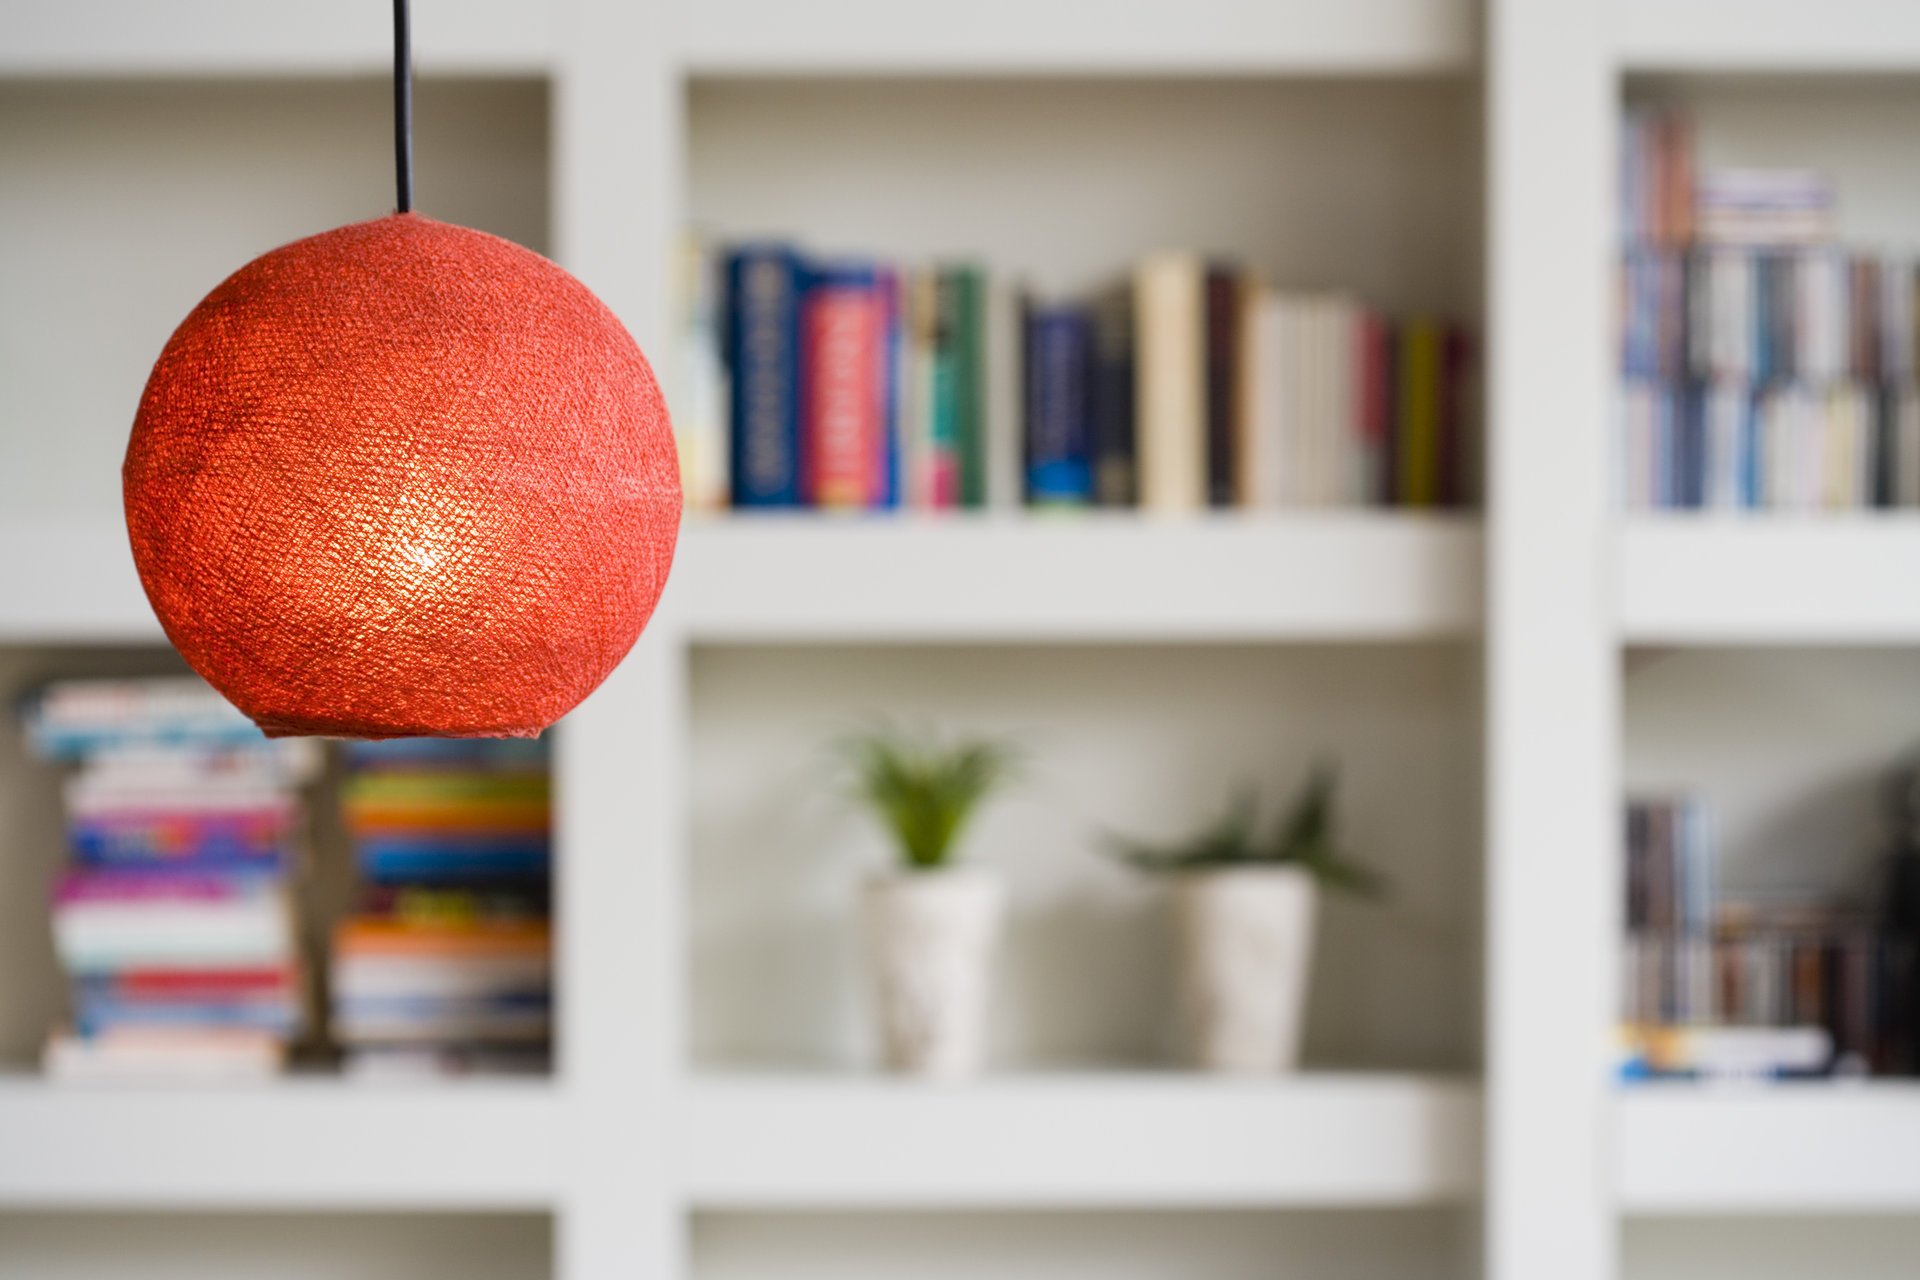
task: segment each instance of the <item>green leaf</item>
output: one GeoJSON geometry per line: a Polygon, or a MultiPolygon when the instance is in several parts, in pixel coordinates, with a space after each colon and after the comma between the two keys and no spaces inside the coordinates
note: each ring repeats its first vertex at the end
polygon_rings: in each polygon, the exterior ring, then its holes
{"type": "Polygon", "coordinates": [[[951,861],[959,834],[985,797],[1012,777],[1017,767],[1017,752],[1008,743],[975,739],[946,746],[929,733],[912,733],[886,724],[841,740],[838,749],[852,776],[854,794],[868,804],[892,835],[903,863],[913,869],[934,869],[951,861]]]}

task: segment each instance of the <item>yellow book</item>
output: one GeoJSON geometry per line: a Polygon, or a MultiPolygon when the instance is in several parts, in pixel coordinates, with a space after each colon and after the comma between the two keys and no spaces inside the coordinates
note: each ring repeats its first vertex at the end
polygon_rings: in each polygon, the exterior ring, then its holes
{"type": "Polygon", "coordinates": [[[1418,507],[1435,505],[1439,499],[1440,395],[1443,332],[1439,323],[1429,317],[1410,320],[1400,331],[1397,387],[1399,464],[1397,468],[1395,498],[1400,505],[1418,507]]]}

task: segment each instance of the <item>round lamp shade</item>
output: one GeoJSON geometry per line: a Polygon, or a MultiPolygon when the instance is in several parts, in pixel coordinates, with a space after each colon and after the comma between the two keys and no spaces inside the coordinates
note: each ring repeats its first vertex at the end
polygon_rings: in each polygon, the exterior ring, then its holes
{"type": "Polygon", "coordinates": [[[665,586],[682,511],[678,471],[666,409],[648,363],[616,317],[577,280],[541,256],[494,236],[405,213],[330,231],[271,251],[241,268],[204,299],[172,335],[149,378],[134,425],[122,479],[135,565],[166,634],[193,668],[272,736],[529,736],[541,732],[600,684],[634,644],[665,586]]]}

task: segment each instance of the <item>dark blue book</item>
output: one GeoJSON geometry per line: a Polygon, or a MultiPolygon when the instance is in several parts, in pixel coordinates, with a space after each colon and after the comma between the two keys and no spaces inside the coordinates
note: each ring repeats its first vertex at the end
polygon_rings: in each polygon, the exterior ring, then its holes
{"type": "Polygon", "coordinates": [[[551,863],[549,843],[544,837],[462,839],[397,836],[361,837],[355,850],[362,875],[371,883],[383,885],[418,884],[453,885],[472,882],[494,882],[544,878],[551,863]]]}
{"type": "Polygon", "coordinates": [[[1077,307],[1035,307],[1027,315],[1026,489],[1028,501],[1037,504],[1086,504],[1093,499],[1092,458],[1088,395],[1093,322],[1085,310],[1077,307]]]}
{"type": "Polygon", "coordinates": [[[804,464],[801,425],[802,388],[800,309],[805,286],[804,269],[797,255],[785,246],[748,246],[729,254],[726,266],[727,308],[726,353],[731,382],[730,429],[733,504],[744,507],[787,507],[801,505],[804,464]]]}

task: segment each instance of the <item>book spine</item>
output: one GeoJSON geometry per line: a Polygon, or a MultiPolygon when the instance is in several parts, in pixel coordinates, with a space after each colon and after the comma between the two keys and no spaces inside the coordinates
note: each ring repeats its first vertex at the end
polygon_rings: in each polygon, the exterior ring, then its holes
{"type": "Polygon", "coordinates": [[[1041,308],[1030,313],[1027,348],[1029,375],[1027,497],[1037,505],[1083,505],[1092,499],[1093,491],[1087,395],[1092,325],[1086,313],[1074,308],[1041,308]]]}
{"type": "Polygon", "coordinates": [[[1135,274],[1136,389],[1141,506],[1159,512],[1190,512],[1205,505],[1207,469],[1204,346],[1204,271],[1198,259],[1184,254],[1159,254],[1142,261],[1135,274]]]}
{"type": "Polygon", "coordinates": [[[1236,411],[1239,399],[1240,359],[1241,282],[1238,273],[1226,266],[1209,266],[1205,278],[1205,308],[1207,496],[1209,506],[1226,507],[1234,504],[1236,494],[1237,452],[1236,411]]]}
{"type": "Polygon", "coordinates": [[[864,267],[837,267],[814,272],[802,302],[803,406],[801,435],[805,465],[803,490],[810,504],[828,509],[857,509],[874,505],[879,495],[876,472],[884,455],[879,398],[884,366],[879,328],[880,309],[874,272],[864,267]]]}
{"type": "Polygon", "coordinates": [[[902,445],[906,373],[902,281],[897,271],[881,270],[876,277],[877,322],[880,357],[877,365],[875,395],[881,441],[874,454],[873,504],[877,508],[895,508],[903,502],[903,452],[902,445]]]}
{"type": "Polygon", "coordinates": [[[984,274],[975,267],[959,267],[950,272],[948,332],[953,344],[952,393],[955,447],[958,467],[958,505],[970,508],[983,508],[987,501],[987,428],[985,420],[985,321],[984,274]]]}
{"type": "Polygon", "coordinates": [[[799,319],[801,272],[797,257],[785,248],[742,249],[730,257],[727,270],[729,303],[728,352],[733,382],[731,393],[732,494],[735,505],[745,507],[798,506],[801,502],[802,463],[799,319]]]}
{"type": "Polygon", "coordinates": [[[727,374],[724,353],[723,265],[716,254],[696,237],[688,236],[683,243],[679,260],[681,305],[679,365],[671,411],[686,506],[692,509],[722,509],[729,501],[727,374]]]}
{"type": "Polygon", "coordinates": [[[1089,394],[1089,414],[1096,503],[1106,507],[1129,507],[1138,499],[1135,410],[1135,339],[1132,288],[1111,288],[1094,304],[1091,384],[1089,394]]]}
{"type": "Polygon", "coordinates": [[[940,271],[933,276],[932,311],[928,381],[928,505],[941,510],[961,506],[963,490],[962,435],[963,397],[957,324],[960,308],[957,298],[958,285],[952,272],[940,271]]]}
{"type": "Polygon", "coordinates": [[[1399,420],[1396,428],[1400,459],[1397,497],[1402,506],[1427,507],[1438,501],[1439,427],[1440,328],[1434,320],[1422,318],[1409,322],[1401,333],[1399,371],[1399,420]]]}

